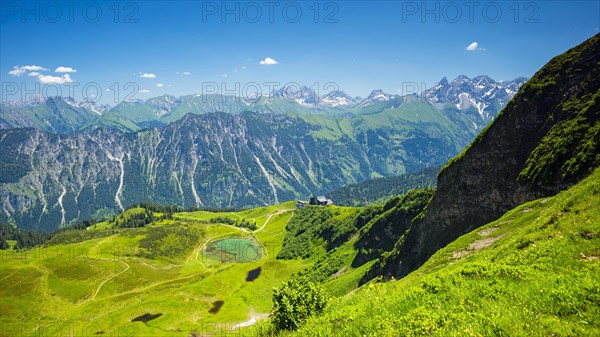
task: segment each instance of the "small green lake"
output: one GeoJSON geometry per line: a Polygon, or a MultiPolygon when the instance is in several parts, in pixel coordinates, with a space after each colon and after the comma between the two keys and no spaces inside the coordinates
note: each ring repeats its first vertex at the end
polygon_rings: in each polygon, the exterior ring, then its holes
{"type": "Polygon", "coordinates": [[[247,262],[253,262],[258,260],[264,256],[263,247],[255,240],[251,238],[229,238],[211,242],[206,247],[206,252],[210,257],[221,261],[221,263],[234,262],[242,263],[247,262]]]}

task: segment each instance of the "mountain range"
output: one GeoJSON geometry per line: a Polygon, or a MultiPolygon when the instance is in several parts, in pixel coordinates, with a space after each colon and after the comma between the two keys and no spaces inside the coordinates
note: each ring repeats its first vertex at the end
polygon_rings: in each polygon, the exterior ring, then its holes
{"type": "MultiPolygon", "coordinates": [[[[273,91],[268,96],[239,97],[230,95],[200,94],[177,97],[165,95],[144,100],[134,100],[124,101],[111,108],[107,105],[99,105],[88,99],[78,103],[69,97],[46,97],[34,96],[28,100],[2,103],[0,107],[0,128],[12,128],[31,127],[50,132],[63,134],[101,127],[106,128],[114,128],[128,132],[150,127],[160,127],[175,121],[190,113],[200,114],[212,112],[224,112],[238,114],[244,111],[271,113],[326,114],[330,115],[371,113],[396,107],[408,98],[398,95],[386,93],[379,89],[373,90],[366,98],[352,97],[339,89],[320,96],[312,89],[305,86],[288,85],[273,91]]],[[[521,77],[511,81],[495,81],[487,76],[479,76],[471,79],[463,75],[449,83],[444,77],[436,86],[424,91],[418,99],[444,111],[465,114],[472,121],[470,127],[484,127],[490,120],[511,98],[526,79],[521,77]]]]}
{"type": "Polygon", "coordinates": [[[241,98],[225,96],[156,97],[145,101],[125,102],[109,109],[58,97],[2,106],[0,137],[0,219],[21,227],[51,230],[79,220],[108,216],[125,208],[130,204],[148,200],[187,207],[252,207],[329,192],[342,186],[374,178],[395,176],[442,164],[461,151],[493,118],[508,99],[516,82],[494,82],[487,77],[485,86],[496,89],[495,100],[478,88],[484,82],[479,77],[466,84],[463,77],[451,83],[439,85],[436,104],[417,95],[397,96],[375,90],[366,99],[358,100],[338,91],[330,93],[316,103],[314,94],[301,93],[285,90],[247,105],[241,98]],[[475,104],[456,105],[450,94],[443,104],[439,98],[460,88],[475,104]],[[281,95],[293,95],[292,100],[281,95]]]}

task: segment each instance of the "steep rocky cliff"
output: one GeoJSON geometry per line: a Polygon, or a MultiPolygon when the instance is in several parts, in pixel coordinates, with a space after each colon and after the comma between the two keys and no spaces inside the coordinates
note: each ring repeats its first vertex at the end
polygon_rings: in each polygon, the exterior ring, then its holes
{"type": "Polygon", "coordinates": [[[401,277],[415,269],[427,260],[433,253],[462,235],[497,218],[507,211],[525,202],[538,198],[552,195],[571,186],[591,172],[592,168],[600,166],[600,43],[600,35],[596,35],[582,44],[551,60],[526,83],[489,127],[480,134],[466,150],[447,164],[438,177],[437,190],[425,211],[413,221],[412,226],[381,266],[378,273],[388,276],[401,277]]]}

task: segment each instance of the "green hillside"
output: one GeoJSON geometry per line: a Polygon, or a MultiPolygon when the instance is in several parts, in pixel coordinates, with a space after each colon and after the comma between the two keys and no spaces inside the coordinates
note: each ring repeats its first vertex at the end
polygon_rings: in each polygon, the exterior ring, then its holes
{"type": "Polygon", "coordinates": [[[117,325],[122,333],[150,336],[188,336],[213,323],[223,324],[230,328],[241,322],[265,319],[270,311],[272,289],[297,274],[308,274],[325,283],[330,292],[342,295],[356,288],[368,265],[355,269],[350,266],[356,252],[349,236],[358,230],[357,223],[364,223],[370,211],[357,208],[311,207],[293,213],[294,201],[278,205],[235,212],[213,212],[203,211],[174,213],[167,218],[167,213],[153,212],[141,207],[133,207],[106,221],[90,225],[86,230],[65,230],[57,233],[41,247],[27,250],[1,250],[2,266],[0,271],[1,307],[0,321],[6,335],[12,336],[15,330],[25,337],[69,329],[65,322],[79,335],[111,334],[117,325]],[[320,234],[329,228],[339,229],[337,241],[328,236],[314,243],[314,254],[303,259],[279,257],[290,247],[289,241],[296,233],[290,234],[290,225],[304,223],[306,213],[323,214],[324,224],[314,223],[320,234]],[[334,269],[322,270],[324,260],[338,262],[334,269]],[[255,230],[243,227],[243,223],[255,225],[255,230]],[[310,266],[317,266],[317,274],[310,266]],[[24,320],[32,324],[21,325],[24,320]]]}
{"type": "Polygon", "coordinates": [[[268,336],[274,333],[267,318],[272,309],[272,290],[286,280],[303,277],[319,284],[332,299],[321,315],[309,319],[296,333],[282,332],[278,335],[319,336],[490,336],[594,336],[600,332],[600,211],[600,170],[572,188],[555,196],[529,202],[508,212],[499,219],[462,237],[436,253],[424,266],[400,280],[378,283],[378,279],[356,288],[381,256],[385,259],[414,216],[423,211],[434,191],[415,191],[377,207],[307,207],[293,211],[294,202],[235,212],[200,211],[173,213],[150,212],[142,207],[132,207],[114,218],[90,226],[85,230],[60,231],[41,247],[27,250],[1,250],[0,288],[1,320],[5,335],[35,336],[57,332],[73,331],[75,335],[99,335],[115,333],[149,336],[199,336],[217,332],[253,336],[268,336]],[[148,218],[155,220],[137,228],[124,228],[133,221],[148,218]],[[240,227],[241,222],[255,224],[255,229],[240,227]],[[244,322],[258,326],[232,329],[244,322]]]}
{"type": "Polygon", "coordinates": [[[77,106],[73,100],[69,98],[63,98],[58,97],[50,97],[41,103],[14,107],[4,104],[0,104],[0,127],[5,128],[10,128],[29,127],[55,133],[68,133],[78,130],[81,126],[92,122],[99,117],[99,115],[83,107],[77,106]]]}
{"type": "MultiPolygon", "coordinates": [[[[288,336],[599,336],[600,330],[600,207],[600,168],[594,174],[572,188],[555,196],[526,203],[508,212],[497,220],[461,237],[435,254],[426,264],[403,279],[383,283],[371,282],[352,294],[335,300],[327,306],[324,313],[309,319],[298,332],[279,334],[288,336]]],[[[270,325],[264,324],[245,331],[244,335],[271,335],[270,325]]]]}
{"type": "Polygon", "coordinates": [[[117,112],[109,112],[88,123],[81,127],[82,130],[86,130],[100,128],[113,128],[123,132],[137,131],[141,129],[139,125],[135,124],[134,122],[129,119],[123,117],[117,112]]]}

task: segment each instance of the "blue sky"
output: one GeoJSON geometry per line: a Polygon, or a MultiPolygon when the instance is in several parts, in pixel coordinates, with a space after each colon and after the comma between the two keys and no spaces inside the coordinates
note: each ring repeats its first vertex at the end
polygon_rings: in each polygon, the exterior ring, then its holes
{"type": "MultiPolygon", "coordinates": [[[[258,86],[262,91],[291,82],[308,85],[322,94],[334,87],[324,88],[329,82],[354,96],[367,96],[371,90],[380,88],[389,93],[401,93],[405,84],[415,82],[429,88],[444,76],[452,79],[462,74],[472,77],[485,73],[498,81],[531,75],[554,56],[598,33],[600,24],[599,1],[454,1],[450,2],[390,1],[286,2],[159,1],[109,2],[23,2],[1,1],[0,72],[2,84],[2,100],[19,99],[29,90],[53,96],[56,82],[71,85],[74,98],[93,97],[97,87],[102,93],[101,101],[113,105],[130,93],[143,99],[164,94],[181,95],[213,91],[206,83],[216,83],[221,87],[218,91],[230,90],[241,94],[258,86]],[[265,61],[268,57],[277,64],[259,64],[265,61]],[[117,98],[114,82],[120,88],[117,98]]],[[[70,90],[63,85],[62,92],[65,97],[70,90]]]]}

